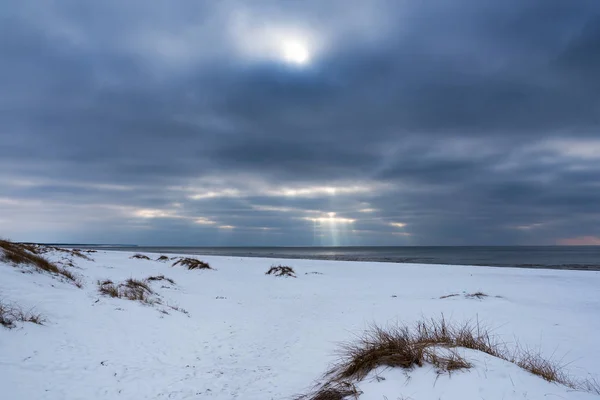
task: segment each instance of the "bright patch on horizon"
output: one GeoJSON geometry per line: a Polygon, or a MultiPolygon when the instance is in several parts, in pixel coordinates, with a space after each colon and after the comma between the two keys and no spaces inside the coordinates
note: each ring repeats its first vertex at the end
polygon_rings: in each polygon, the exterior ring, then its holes
{"type": "Polygon", "coordinates": [[[197,224],[204,225],[211,225],[216,224],[216,222],[207,218],[204,217],[200,217],[196,219],[193,221],[197,224]]]}
{"type": "Polygon", "coordinates": [[[305,217],[302,219],[306,220],[321,224],[333,225],[338,224],[350,224],[355,222],[357,220],[349,218],[337,217],[335,212],[330,212],[325,215],[327,216],[319,217],[305,217]]]}
{"type": "Polygon", "coordinates": [[[582,237],[567,238],[563,239],[559,239],[557,242],[558,245],[569,246],[600,246],[600,237],[594,236],[580,236],[582,237]]]}
{"type": "Polygon", "coordinates": [[[406,223],[396,222],[391,222],[393,223],[389,223],[389,225],[395,227],[399,228],[403,228],[406,227],[406,223]]]}
{"type": "Polygon", "coordinates": [[[315,186],[313,187],[285,188],[280,190],[269,191],[268,194],[272,196],[297,197],[309,197],[325,195],[330,196],[368,192],[371,188],[364,186],[315,186]]]}
{"type": "Polygon", "coordinates": [[[286,63],[300,65],[307,65],[310,61],[310,54],[306,44],[296,40],[284,40],[282,43],[282,55],[283,59],[286,63]]]}
{"type": "Polygon", "coordinates": [[[176,217],[174,212],[169,210],[149,209],[139,209],[134,212],[135,217],[144,218],[150,219],[155,218],[171,218],[176,217]]]}

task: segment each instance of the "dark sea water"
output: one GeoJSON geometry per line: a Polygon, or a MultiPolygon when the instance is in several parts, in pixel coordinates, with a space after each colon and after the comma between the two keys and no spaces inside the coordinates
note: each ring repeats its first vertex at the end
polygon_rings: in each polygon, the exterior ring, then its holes
{"type": "Polygon", "coordinates": [[[99,248],[110,250],[161,253],[175,253],[197,255],[210,255],[250,257],[329,260],[389,262],[486,266],[588,270],[600,271],[600,246],[544,246],[528,247],[524,246],[464,247],[291,247],[153,247],[131,246],[79,246],[87,248],[99,248]]]}

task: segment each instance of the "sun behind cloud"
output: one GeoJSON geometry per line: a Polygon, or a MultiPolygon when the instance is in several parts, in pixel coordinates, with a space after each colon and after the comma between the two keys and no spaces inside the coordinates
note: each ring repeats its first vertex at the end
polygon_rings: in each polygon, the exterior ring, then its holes
{"type": "Polygon", "coordinates": [[[310,61],[310,53],[308,48],[306,44],[301,41],[293,39],[287,39],[282,41],[282,55],[283,59],[286,63],[300,65],[307,65],[310,61]]]}

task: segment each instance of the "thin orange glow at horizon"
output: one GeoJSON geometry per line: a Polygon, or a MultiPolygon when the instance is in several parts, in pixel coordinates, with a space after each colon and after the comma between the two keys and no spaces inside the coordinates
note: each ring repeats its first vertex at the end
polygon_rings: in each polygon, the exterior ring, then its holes
{"type": "Polygon", "coordinates": [[[557,242],[558,245],[571,246],[600,246],[600,237],[594,236],[580,236],[582,237],[569,238],[559,239],[557,242]]]}

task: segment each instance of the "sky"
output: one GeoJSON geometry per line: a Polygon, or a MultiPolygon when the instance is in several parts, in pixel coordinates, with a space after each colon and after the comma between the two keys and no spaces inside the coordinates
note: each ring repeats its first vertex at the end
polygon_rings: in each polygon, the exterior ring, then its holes
{"type": "Polygon", "coordinates": [[[2,0],[0,10],[0,236],[19,241],[212,246],[453,245],[600,245],[600,4],[599,0],[423,0],[222,0],[218,1],[114,0],[2,0]]]}

